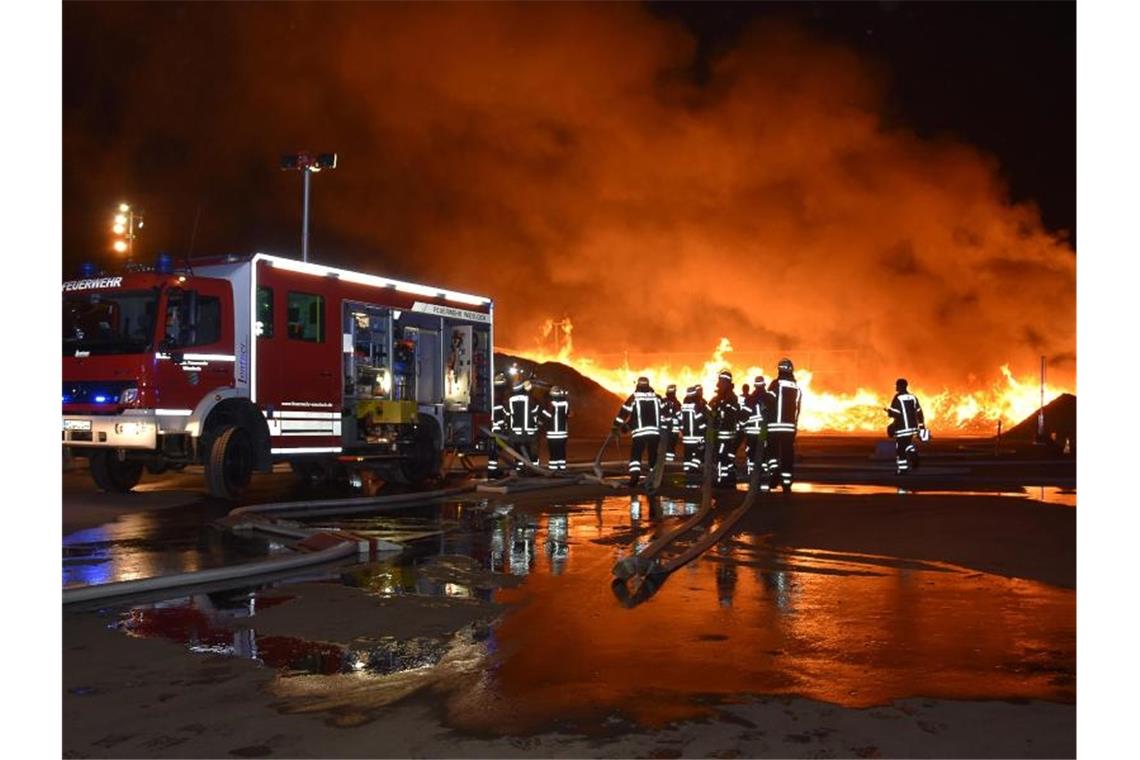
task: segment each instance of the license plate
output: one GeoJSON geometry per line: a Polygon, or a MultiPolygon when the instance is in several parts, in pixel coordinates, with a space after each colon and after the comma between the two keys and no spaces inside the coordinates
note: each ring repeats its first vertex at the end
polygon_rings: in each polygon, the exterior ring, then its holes
{"type": "Polygon", "coordinates": [[[91,420],[83,420],[63,419],[63,430],[68,431],[91,431],[91,420]]]}

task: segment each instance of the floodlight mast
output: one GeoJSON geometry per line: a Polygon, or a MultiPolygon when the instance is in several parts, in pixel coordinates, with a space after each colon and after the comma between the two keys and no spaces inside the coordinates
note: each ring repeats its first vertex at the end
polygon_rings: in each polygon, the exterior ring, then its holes
{"type": "Polygon", "coordinates": [[[324,169],[335,169],[337,165],[337,153],[326,153],[316,154],[306,151],[297,153],[283,156],[280,165],[282,170],[289,170],[300,171],[302,175],[303,204],[302,213],[301,247],[302,261],[308,262],[309,232],[310,188],[311,175],[324,169]]]}

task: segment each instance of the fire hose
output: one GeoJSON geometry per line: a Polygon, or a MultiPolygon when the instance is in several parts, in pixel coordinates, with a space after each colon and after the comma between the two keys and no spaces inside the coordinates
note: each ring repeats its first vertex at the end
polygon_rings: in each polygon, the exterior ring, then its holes
{"type": "MultiPolygon", "coordinates": [[[[184,573],[64,589],[62,595],[63,605],[123,598],[142,594],[221,583],[250,583],[257,579],[334,562],[343,562],[374,551],[398,551],[402,549],[399,545],[376,539],[366,540],[348,533],[329,535],[332,545],[313,551],[272,558],[260,561],[184,573]]],[[[295,529],[256,519],[271,513],[285,513],[292,517],[331,513],[339,514],[405,507],[462,494],[473,490],[474,486],[462,486],[456,488],[379,497],[322,500],[251,505],[233,509],[225,519],[233,530],[250,529],[282,535],[294,539],[304,539],[320,531],[295,529]]]]}
{"type": "MultiPolygon", "coordinates": [[[[615,488],[621,488],[619,484],[604,480],[604,474],[601,468],[601,461],[610,442],[614,440],[615,446],[620,442],[620,432],[614,428],[609,433],[599,449],[592,464],[593,472],[593,477],[586,475],[585,479],[615,488]]],[[[662,447],[658,452],[649,476],[645,483],[645,492],[649,495],[655,494],[660,488],[665,470],[666,452],[662,447]]],[[[672,426],[671,421],[666,427],[662,436],[662,446],[667,445],[672,433],[672,426]]]]}
{"type": "Polygon", "coordinates": [[[703,522],[712,513],[712,468],[716,460],[711,442],[706,440],[701,505],[697,512],[674,530],[653,541],[640,552],[617,562],[613,568],[615,592],[621,597],[634,601],[649,577],[663,578],[699,556],[720,541],[750,509],[761,492],[760,481],[762,477],[761,447],[755,447],[752,475],[749,480],[749,489],[743,502],[716,527],[673,558],[659,560],[658,555],[668,546],[703,522]]]}
{"type": "Polygon", "coordinates": [[[576,480],[578,476],[560,471],[554,471],[543,467],[533,462],[524,454],[516,450],[499,434],[484,427],[482,431],[496,442],[499,448],[511,458],[520,463],[529,470],[544,477],[553,478],[563,478],[576,480]]]}

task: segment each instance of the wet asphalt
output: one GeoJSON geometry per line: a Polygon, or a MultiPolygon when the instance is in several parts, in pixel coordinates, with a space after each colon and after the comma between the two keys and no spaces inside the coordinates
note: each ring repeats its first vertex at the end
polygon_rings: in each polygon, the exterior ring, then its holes
{"type": "MultiPolygon", "coordinates": [[[[342,528],[406,544],[401,556],[356,567],[309,572],[302,580],[363,587],[379,597],[406,596],[494,601],[509,610],[477,645],[493,665],[479,687],[489,693],[458,721],[471,730],[526,731],[559,719],[619,713],[648,726],[698,712],[697,704],[753,694],[797,695],[858,708],[908,697],[1075,701],[1075,589],[938,561],[779,543],[767,527],[741,530],[655,587],[637,604],[629,604],[612,584],[611,566],[697,510],[700,490],[681,488],[657,498],[620,493],[587,499],[474,496],[379,515],[309,520],[311,526],[342,528]],[[420,571],[425,563],[441,557],[463,557],[511,583],[441,582],[420,571]]],[[[63,586],[107,582],[248,562],[288,549],[278,543],[232,534],[214,523],[234,506],[210,500],[202,493],[199,473],[147,476],[138,493],[119,498],[95,492],[83,471],[64,472],[63,586]]],[[[257,634],[257,612],[289,600],[288,580],[271,586],[179,595],[161,602],[114,607],[106,611],[126,636],[173,638],[195,651],[252,659],[272,668],[326,678],[350,671],[377,678],[441,661],[446,641],[387,641],[354,647],[257,634]]],[[[856,498],[992,499],[996,496],[1047,509],[1075,509],[1075,476],[1069,465],[1026,455],[997,467],[969,450],[949,449],[926,463],[928,476],[897,483],[861,447],[842,440],[803,464],[792,500],[824,494],[856,498]]],[[[298,485],[287,471],[257,477],[247,503],[348,495],[335,489],[315,492],[298,485]]]]}

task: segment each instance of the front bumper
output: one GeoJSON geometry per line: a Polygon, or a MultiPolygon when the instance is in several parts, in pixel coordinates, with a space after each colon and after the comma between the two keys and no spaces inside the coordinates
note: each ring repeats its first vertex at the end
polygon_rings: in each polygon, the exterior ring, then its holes
{"type": "Polygon", "coordinates": [[[155,410],[132,410],[120,415],[80,415],[64,414],[62,421],[62,445],[71,447],[116,448],[142,450],[156,450],[159,435],[184,433],[188,419],[188,414],[168,415],[156,414],[155,410]]]}

